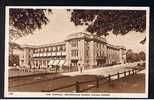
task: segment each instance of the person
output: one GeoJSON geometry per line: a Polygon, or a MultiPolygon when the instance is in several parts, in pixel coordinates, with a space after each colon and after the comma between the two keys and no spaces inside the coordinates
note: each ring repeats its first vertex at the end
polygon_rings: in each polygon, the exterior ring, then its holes
{"type": "Polygon", "coordinates": [[[80,72],[82,72],[82,65],[80,65],[80,72]]]}
{"type": "Polygon", "coordinates": [[[73,66],[71,62],[69,69],[69,72],[73,71],[72,70],[72,66],[73,66]]]}
{"type": "Polygon", "coordinates": [[[82,64],[81,68],[81,72],[83,72],[84,68],[84,64],[82,64]]]}
{"type": "Polygon", "coordinates": [[[81,74],[83,69],[83,68],[84,67],[79,64],[79,69],[81,74]]]}
{"type": "Polygon", "coordinates": [[[80,64],[78,64],[78,69],[81,73],[82,72],[80,64]]]}
{"type": "Polygon", "coordinates": [[[59,70],[59,67],[61,67],[57,65],[55,66],[56,68],[56,74],[59,70]]]}

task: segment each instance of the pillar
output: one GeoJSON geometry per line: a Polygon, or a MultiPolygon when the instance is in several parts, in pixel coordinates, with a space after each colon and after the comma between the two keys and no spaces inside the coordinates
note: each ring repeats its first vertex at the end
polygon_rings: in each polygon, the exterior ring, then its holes
{"type": "Polygon", "coordinates": [[[81,63],[81,65],[84,65],[85,61],[85,47],[84,43],[85,41],[84,40],[80,40],[79,43],[79,47],[78,52],[79,50],[79,56],[81,63]]]}
{"type": "Polygon", "coordinates": [[[30,62],[31,66],[30,64],[31,68],[33,68],[33,60],[31,60],[30,62]]]}
{"type": "Polygon", "coordinates": [[[70,51],[71,45],[70,47],[69,41],[66,41],[66,62],[67,66],[70,66],[71,62],[71,58],[70,60],[71,56],[71,49],[70,51]]]}
{"type": "Polygon", "coordinates": [[[120,49],[119,52],[120,63],[123,64],[122,52],[122,49],[120,49]]]}
{"type": "Polygon", "coordinates": [[[96,58],[95,60],[96,56],[96,44],[93,40],[89,42],[89,53],[90,51],[89,56],[89,60],[90,66],[92,69],[94,65],[95,67],[96,63],[96,58]]]}
{"type": "Polygon", "coordinates": [[[25,67],[28,66],[29,60],[29,52],[28,48],[24,48],[24,56],[23,54],[24,58],[24,63],[25,67]]]}

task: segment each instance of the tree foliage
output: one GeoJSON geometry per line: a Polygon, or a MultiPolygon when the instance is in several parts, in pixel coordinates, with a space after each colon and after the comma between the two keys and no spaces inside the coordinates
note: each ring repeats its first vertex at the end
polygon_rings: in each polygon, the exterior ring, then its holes
{"type": "Polygon", "coordinates": [[[142,51],[138,53],[134,53],[131,49],[127,51],[126,54],[126,58],[127,62],[134,62],[142,60],[145,60],[145,52],[142,51]]]}
{"type": "MultiPolygon", "coordinates": [[[[103,35],[106,36],[110,33],[107,32],[112,31],[115,35],[121,34],[123,35],[128,33],[130,31],[142,32],[145,30],[146,26],[146,11],[144,10],[73,10],[67,9],[67,11],[72,11],[71,16],[71,21],[76,25],[87,25],[87,31],[93,34],[95,34],[99,36],[103,35]]],[[[46,16],[46,12],[52,12],[52,10],[50,9],[9,9],[9,27],[10,39],[24,36],[30,34],[31,34],[37,29],[41,29],[42,27],[42,25],[46,25],[49,21],[47,17],[46,16]]],[[[140,43],[144,44],[145,40],[145,39],[140,43]]]]}
{"type": "Polygon", "coordinates": [[[42,27],[42,25],[46,25],[49,21],[45,14],[49,12],[51,12],[51,10],[49,9],[9,9],[9,27],[10,39],[15,38],[21,37],[26,35],[31,34],[37,29],[41,29],[42,27]]]}
{"type": "Polygon", "coordinates": [[[73,10],[71,14],[71,21],[76,25],[86,25],[88,26],[87,31],[93,34],[95,33],[95,34],[100,36],[102,35],[107,36],[109,31],[110,31],[114,32],[112,33],[117,35],[120,34],[124,35],[130,31],[143,32],[145,30],[146,26],[146,11],[140,10],[73,10]]]}
{"type": "Polygon", "coordinates": [[[14,64],[19,65],[19,56],[18,55],[14,55],[10,54],[9,57],[9,66],[13,66],[14,64]]]}
{"type": "Polygon", "coordinates": [[[145,52],[141,51],[142,52],[139,52],[138,56],[140,60],[145,60],[146,57],[145,52]]]}

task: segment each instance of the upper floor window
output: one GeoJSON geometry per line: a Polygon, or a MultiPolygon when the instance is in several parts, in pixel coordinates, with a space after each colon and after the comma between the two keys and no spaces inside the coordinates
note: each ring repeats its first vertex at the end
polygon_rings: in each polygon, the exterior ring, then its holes
{"type": "Polygon", "coordinates": [[[39,52],[37,51],[39,50],[35,49],[35,53],[39,52]]]}
{"type": "Polygon", "coordinates": [[[45,48],[45,51],[47,51],[47,48],[45,48]]]}
{"type": "Polygon", "coordinates": [[[51,51],[51,47],[48,47],[48,51],[51,51]]]}
{"type": "Polygon", "coordinates": [[[37,52],[40,52],[40,49],[38,47],[37,52]]]}
{"type": "Polygon", "coordinates": [[[54,47],[53,46],[52,51],[56,51],[56,47],[54,47]]]}
{"type": "Polygon", "coordinates": [[[63,46],[60,46],[59,49],[59,51],[63,51],[63,46]]]}
{"type": "Polygon", "coordinates": [[[71,56],[73,57],[77,57],[78,55],[78,50],[71,50],[71,56]]]}
{"type": "Polygon", "coordinates": [[[52,50],[53,52],[57,52],[58,50],[57,46],[53,47],[52,50]]]}
{"type": "Polygon", "coordinates": [[[43,52],[43,48],[42,47],[40,51],[43,52]]]}
{"type": "Polygon", "coordinates": [[[74,47],[78,47],[78,40],[75,40],[71,41],[71,46],[74,47]]]}
{"type": "Polygon", "coordinates": [[[67,50],[66,49],[65,44],[63,47],[62,45],[63,51],[67,50]]]}
{"type": "Polygon", "coordinates": [[[56,48],[56,51],[59,51],[60,49],[60,47],[58,45],[56,48]]]}
{"type": "Polygon", "coordinates": [[[97,58],[99,56],[98,52],[97,54],[97,58]]]}

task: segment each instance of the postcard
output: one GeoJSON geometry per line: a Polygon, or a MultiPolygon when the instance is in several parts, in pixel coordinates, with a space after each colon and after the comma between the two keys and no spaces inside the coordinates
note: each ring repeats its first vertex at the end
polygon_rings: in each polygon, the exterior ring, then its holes
{"type": "Polygon", "coordinates": [[[149,16],[150,12],[149,7],[136,7],[126,6],[120,7],[86,6],[79,7],[81,6],[6,6],[5,12],[6,14],[5,19],[6,25],[5,32],[5,97],[45,97],[56,98],[54,97],[63,98],[103,98],[148,98],[149,60],[149,16]]]}

